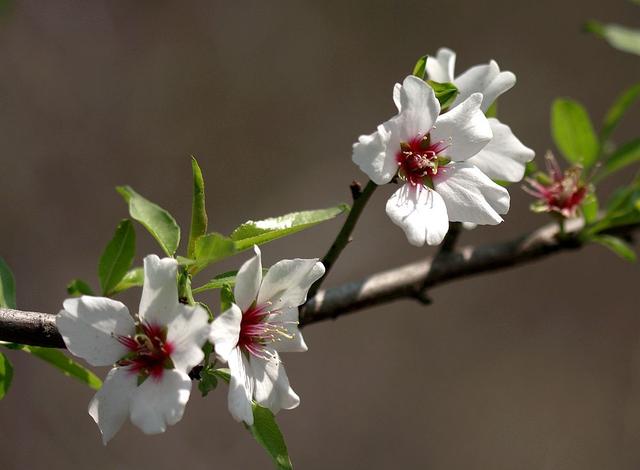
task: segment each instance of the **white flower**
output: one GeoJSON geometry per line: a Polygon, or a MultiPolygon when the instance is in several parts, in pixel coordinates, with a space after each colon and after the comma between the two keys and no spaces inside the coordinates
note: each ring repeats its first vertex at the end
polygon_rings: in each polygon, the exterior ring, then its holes
{"type": "Polygon", "coordinates": [[[144,284],[138,313],[139,323],[135,323],[126,306],[120,302],[107,298],[86,296],[64,300],[64,308],[56,318],[56,324],[69,351],[94,366],[115,365],[108,374],[103,385],[90,402],[88,411],[99,427],[105,444],[118,432],[127,417],[146,434],[163,433],[168,425],[176,424],[181,419],[191,391],[191,381],[187,373],[203,359],[202,347],[210,331],[207,312],[201,306],[189,306],[179,303],[177,287],[177,260],[170,258],[161,259],[154,255],[144,258],[144,284]]]}
{"type": "Polygon", "coordinates": [[[255,246],[255,256],[243,264],[238,272],[234,291],[235,303],[212,322],[210,340],[214,345],[217,356],[229,365],[231,377],[228,396],[229,411],[237,421],[243,421],[249,425],[253,425],[252,400],[276,413],[281,409],[291,409],[297,407],[300,400],[291,387],[278,352],[304,352],[307,347],[298,328],[298,307],[304,303],[310,286],[325,273],[324,266],[316,259],[282,260],[271,267],[263,278],[260,250],[255,246]]]}
{"type": "MultiPolygon", "coordinates": [[[[454,102],[452,108],[463,102],[474,93],[482,93],[483,97],[481,108],[485,113],[493,102],[503,93],[507,91],[515,85],[517,79],[511,71],[501,71],[497,63],[493,59],[489,63],[472,67],[457,77],[454,74],[456,55],[451,49],[442,48],[437,51],[436,55],[427,57],[426,70],[429,78],[437,82],[451,82],[457,86],[459,93],[454,102]]],[[[466,161],[476,166],[492,179],[513,182],[521,181],[525,172],[525,164],[533,159],[535,155],[534,151],[523,145],[507,125],[494,118],[488,118],[493,135],[489,144],[476,155],[466,161]]]]}
{"type": "Polygon", "coordinates": [[[410,243],[417,246],[439,244],[448,230],[449,221],[469,222],[479,224],[499,224],[509,208],[509,194],[504,188],[496,184],[468,160],[486,147],[493,137],[490,125],[480,107],[483,97],[482,93],[474,93],[456,107],[441,115],[439,103],[432,89],[423,80],[409,75],[401,85],[394,87],[394,99],[400,113],[379,126],[375,133],[360,137],[353,147],[353,161],[377,184],[387,184],[397,175],[405,183],[389,199],[385,209],[391,220],[403,229],[410,243]]]}

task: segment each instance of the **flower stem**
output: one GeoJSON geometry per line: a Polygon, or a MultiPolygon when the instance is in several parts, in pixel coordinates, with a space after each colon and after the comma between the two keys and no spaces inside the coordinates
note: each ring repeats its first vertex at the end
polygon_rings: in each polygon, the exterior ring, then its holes
{"type": "Polygon", "coordinates": [[[353,205],[348,216],[330,248],[322,260],[325,267],[325,274],[310,289],[308,293],[308,298],[312,298],[318,291],[322,283],[327,277],[331,269],[346,246],[351,240],[351,235],[363,210],[377,186],[373,181],[369,181],[366,186],[362,191],[354,191],[352,185],[352,193],[354,198],[353,205]]]}

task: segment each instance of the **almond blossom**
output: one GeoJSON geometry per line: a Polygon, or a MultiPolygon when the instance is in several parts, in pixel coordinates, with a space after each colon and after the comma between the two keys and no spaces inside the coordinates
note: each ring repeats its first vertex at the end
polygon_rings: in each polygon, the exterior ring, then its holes
{"type": "Polygon", "coordinates": [[[373,134],[360,136],[353,148],[353,161],[378,185],[389,183],[397,176],[402,185],[387,202],[386,211],[391,220],[403,229],[410,243],[416,246],[440,244],[448,230],[449,221],[469,222],[479,224],[499,224],[509,208],[510,197],[506,189],[496,184],[476,166],[468,161],[486,147],[493,137],[491,126],[481,109],[483,98],[482,93],[473,93],[461,103],[440,116],[440,105],[431,86],[415,76],[409,76],[393,90],[399,113],[378,127],[373,134]]]}
{"type": "Polygon", "coordinates": [[[588,186],[581,181],[582,168],[578,166],[572,166],[563,172],[552,153],[548,152],[545,157],[545,161],[548,174],[539,174],[537,179],[527,177],[526,182],[530,185],[523,188],[526,192],[539,199],[531,205],[534,212],[544,212],[555,213],[565,218],[575,218],[578,210],[588,193],[588,186]]]}
{"type": "MultiPolygon", "coordinates": [[[[459,105],[474,93],[482,93],[483,97],[480,108],[486,113],[489,108],[501,94],[507,91],[516,84],[516,76],[511,71],[501,71],[497,63],[493,59],[489,63],[472,67],[457,77],[454,74],[456,55],[453,51],[447,48],[440,48],[434,56],[428,56],[426,64],[426,71],[429,79],[443,83],[449,82],[455,84],[459,93],[454,101],[452,107],[459,105]]],[[[510,182],[517,182],[523,179],[525,171],[525,164],[535,157],[534,151],[525,146],[513,133],[509,127],[495,118],[488,118],[493,136],[490,142],[476,155],[467,160],[492,179],[510,182]]]]}
{"type": "Polygon", "coordinates": [[[90,402],[89,412],[101,431],[104,445],[114,436],[128,418],[146,434],[163,433],[167,427],[181,420],[191,389],[191,381],[187,373],[204,359],[202,349],[210,330],[207,313],[201,306],[190,306],[179,303],[177,285],[177,261],[172,258],[161,259],[153,254],[144,258],[144,283],[137,318],[133,319],[124,303],[107,298],[87,296],[66,299],[55,321],[69,351],[94,366],[114,365],[108,374],[103,385],[90,402]]]}
{"type": "Polygon", "coordinates": [[[253,425],[252,400],[276,413],[281,409],[291,409],[297,407],[300,401],[298,396],[291,387],[279,354],[281,352],[302,352],[308,349],[298,328],[298,307],[304,303],[310,286],[323,275],[325,270],[323,264],[316,259],[304,259],[282,260],[271,267],[263,277],[260,249],[255,245],[255,256],[243,264],[237,274],[234,291],[235,303],[212,322],[210,340],[218,357],[228,364],[231,376],[228,395],[228,409],[236,421],[243,421],[249,425],[253,425]]]}

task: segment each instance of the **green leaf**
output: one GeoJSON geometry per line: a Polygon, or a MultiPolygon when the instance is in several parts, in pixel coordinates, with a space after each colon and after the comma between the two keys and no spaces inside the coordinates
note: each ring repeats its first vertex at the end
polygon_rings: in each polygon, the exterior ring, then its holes
{"type": "Polygon", "coordinates": [[[12,381],[13,375],[13,368],[8,358],[0,352],[0,400],[4,398],[10,387],[12,381]]]}
{"type": "Polygon", "coordinates": [[[609,175],[627,166],[640,161],[640,138],[639,138],[629,142],[617,149],[605,163],[603,173],[609,175]]]}
{"type": "Polygon", "coordinates": [[[231,379],[231,374],[229,369],[227,368],[218,368],[213,371],[213,372],[217,377],[221,379],[227,383],[229,383],[231,379]]]}
{"type": "Polygon", "coordinates": [[[608,140],[611,134],[618,124],[629,107],[637,100],[640,95],[640,82],[639,82],[629,88],[620,95],[608,111],[603,121],[603,126],[600,135],[600,139],[602,143],[608,140]]]}
{"type": "Polygon", "coordinates": [[[9,308],[16,308],[15,280],[12,272],[10,268],[0,256],[0,307],[9,308]]]}
{"type": "Polygon", "coordinates": [[[589,192],[585,198],[582,204],[582,210],[585,221],[586,224],[590,224],[596,221],[598,214],[599,207],[598,206],[598,201],[596,196],[593,192],[589,192]]]}
{"type": "Polygon", "coordinates": [[[420,57],[416,63],[411,74],[421,79],[425,79],[426,70],[426,66],[428,55],[423,55],[425,56],[420,57]]]}
{"type": "Polygon", "coordinates": [[[173,256],[179,244],[180,238],[180,229],[174,218],[165,210],[141,196],[128,186],[122,186],[115,188],[122,196],[129,205],[129,212],[131,217],[143,225],[158,242],[168,256],[173,256]]]}
{"type": "Polygon", "coordinates": [[[89,295],[93,297],[94,293],[90,286],[84,281],[80,279],[72,279],[67,286],[67,293],[72,296],[77,297],[83,295],[89,295]]]}
{"type": "Polygon", "coordinates": [[[245,250],[250,248],[254,245],[259,245],[295,233],[331,219],[349,210],[349,206],[345,204],[340,205],[326,209],[314,210],[292,213],[278,217],[270,218],[259,221],[248,221],[234,230],[230,237],[235,243],[235,247],[237,252],[245,250]]]}
{"type": "Polygon", "coordinates": [[[498,102],[496,99],[489,107],[487,110],[485,114],[487,118],[497,118],[498,110],[498,102]]]}
{"type": "Polygon", "coordinates": [[[236,249],[233,240],[218,233],[210,233],[199,238],[195,244],[195,263],[189,266],[190,273],[196,273],[210,264],[219,261],[236,253],[236,249]]]}
{"type": "Polygon", "coordinates": [[[228,284],[225,284],[221,289],[220,296],[220,300],[221,304],[220,311],[223,312],[227,311],[231,306],[234,301],[234,296],[232,287],[228,284]]]}
{"type": "Polygon", "coordinates": [[[209,365],[202,368],[199,375],[198,389],[203,397],[207,396],[209,392],[213,390],[217,387],[218,381],[217,375],[214,372],[213,367],[209,365]]]}
{"type": "Polygon", "coordinates": [[[560,98],[555,100],[552,106],[551,119],[552,134],[556,145],[570,163],[582,165],[585,169],[590,167],[596,162],[599,146],[590,118],[583,106],[577,102],[569,99],[560,98]]]}
{"type": "Polygon", "coordinates": [[[585,29],[590,32],[607,41],[609,45],[619,50],[633,54],[640,55],[640,30],[627,27],[612,23],[608,24],[604,24],[597,21],[590,21],[585,24],[585,29]]]}
{"type": "Polygon", "coordinates": [[[11,349],[17,349],[33,355],[57,368],[65,375],[76,379],[87,385],[94,390],[98,390],[102,385],[102,381],[94,374],[90,371],[69,358],[62,352],[56,349],[19,344],[13,343],[5,346],[11,349]]]}
{"type": "Polygon", "coordinates": [[[103,296],[108,296],[112,294],[115,288],[126,274],[132,264],[135,254],[135,231],[132,222],[128,219],[123,219],[118,226],[112,238],[104,250],[100,259],[98,269],[101,288],[103,296]]]}
{"type": "Polygon", "coordinates": [[[193,290],[194,294],[205,291],[209,290],[220,289],[225,285],[234,286],[236,281],[237,270],[234,271],[226,272],[218,275],[204,285],[193,290]]]}
{"type": "Polygon", "coordinates": [[[247,427],[258,443],[264,447],[270,454],[276,466],[280,470],[290,470],[293,468],[283,436],[276,422],[273,413],[268,409],[253,403],[253,407],[254,425],[247,427]]]}
{"type": "Polygon", "coordinates": [[[129,289],[133,287],[142,287],[144,280],[144,268],[138,267],[130,270],[126,273],[120,281],[114,288],[112,293],[115,294],[129,289]]]}
{"type": "Polygon", "coordinates": [[[196,159],[192,156],[193,186],[192,213],[187,255],[192,258],[195,253],[195,245],[198,238],[206,234],[208,222],[208,218],[205,206],[205,192],[203,175],[196,159]]]}
{"type": "Polygon", "coordinates": [[[426,81],[433,89],[437,99],[440,103],[441,109],[445,109],[451,106],[455,100],[459,92],[456,86],[452,83],[441,83],[431,80],[426,81]]]}
{"type": "Polygon", "coordinates": [[[608,248],[622,258],[628,261],[632,262],[636,262],[636,255],[632,248],[625,242],[621,239],[617,237],[609,235],[602,234],[592,237],[591,240],[604,246],[608,248]]]}
{"type": "MultiPolygon", "coordinates": [[[[193,290],[193,294],[209,290],[220,289],[225,285],[230,285],[228,286],[234,287],[236,282],[236,276],[238,271],[234,270],[220,274],[216,276],[211,280],[205,284],[193,290]]],[[[263,268],[263,275],[269,270],[263,268]]]]}

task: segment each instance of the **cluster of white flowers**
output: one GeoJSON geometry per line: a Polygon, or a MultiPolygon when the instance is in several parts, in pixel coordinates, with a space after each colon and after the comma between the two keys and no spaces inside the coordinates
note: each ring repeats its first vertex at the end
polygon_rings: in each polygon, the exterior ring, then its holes
{"type": "Polygon", "coordinates": [[[389,183],[397,177],[403,184],[391,197],[386,206],[386,212],[393,222],[403,229],[410,243],[417,246],[440,244],[447,233],[450,221],[478,224],[498,224],[509,208],[510,198],[506,189],[492,180],[515,182],[523,179],[526,162],[533,160],[534,152],[522,144],[506,125],[493,118],[486,118],[485,113],[497,97],[512,87],[516,81],[514,73],[501,71],[495,61],[473,67],[458,77],[454,77],[455,53],[443,47],[435,57],[427,57],[426,68],[428,78],[438,83],[454,83],[459,93],[451,107],[443,112],[432,88],[423,80],[414,76],[407,76],[401,84],[396,84],[393,90],[393,99],[399,113],[380,125],[373,134],[360,136],[353,148],[353,161],[378,185],[389,183]]]}
{"type": "MultiPolygon", "coordinates": [[[[252,402],[274,411],[298,407],[300,400],[290,385],[278,353],[307,351],[307,347],[298,328],[298,307],[302,305],[312,284],[323,276],[325,268],[317,259],[282,260],[271,267],[263,277],[261,254],[256,245],[255,256],[243,264],[236,277],[233,305],[210,321],[208,312],[199,305],[185,305],[178,300],[178,261],[151,255],[144,258],[144,284],[138,313],[133,318],[124,304],[109,298],[86,296],[66,300],[57,319],[57,326],[70,352],[95,366],[113,365],[104,383],[89,404],[89,413],[99,426],[105,445],[116,433],[128,418],[146,434],[160,433],[181,419],[191,391],[190,371],[204,360],[203,346],[208,341],[213,345],[217,358],[228,365],[230,374],[228,405],[232,417],[249,425],[253,424],[252,402]]],[[[441,83],[454,83],[459,93],[449,108],[443,111],[433,89],[421,78],[410,76],[392,90],[398,114],[382,124],[370,135],[361,136],[353,148],[353,160],[378,186],[399,178],[403,185],[389,199],[385,209],[392,221],[403,229],[410,243],[418,246],[440,244],[448,230],[449,220],[475,224],[498,224],[509,208],[509,192],[492,180],[519,181],[534,153],[517,139],[508,126],[484,114],[497,97],[515,84],[515,76],[510,72],[502,72],[494,61],[470,69],[458,77],[454,76],[455,53],[441,48],[436,56],[427,58],[426,71],[429,79],[441,83]]]]}
{"type": "Polygon", "coordinates": [[[56,320],[57,326],[70,352],[95,366],[113,365],[102,386],[89,404],[89,412],[99,427],[105,444],[116,434],[128,417],[146,434],[157,434],[181,420],[191,392],[191,380],[188,373],[204,359],[203,346],[208,339],[212,342],[220,360],[228,362],[231,375],[229,391],[229,409],[234,418],[253,425],[252,400],[274,412],[296,407],[300,400],[291,387],[277,352],[306,351],[306,345],[297,327],[299,306],[304,303],[309,287],[324,274],[324,266],[316,259],[283,260],[271,267],[263,278],[260,251],[256,246],[256,255],[238,271],[234,293],[236,303],[210,323],[208,313],[199,305],[186,305],[179,302],[177,278],[178,264],[176,260],[149,255],[144,260],[144,283],[138,314],[133,318],[124,304],[109,298],[86,296],[66,300],[56,320]]]}

